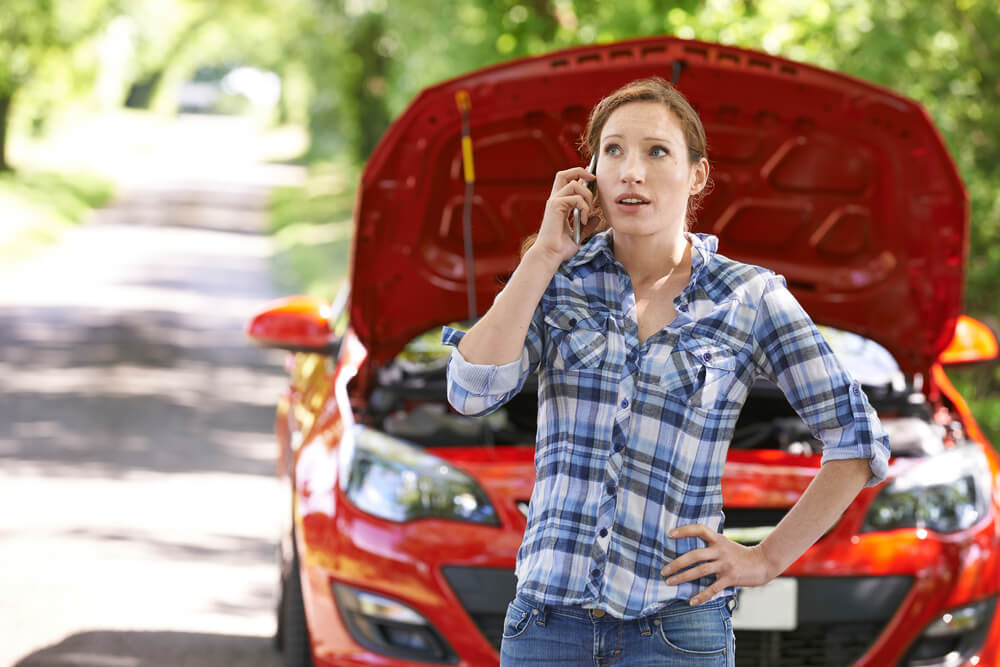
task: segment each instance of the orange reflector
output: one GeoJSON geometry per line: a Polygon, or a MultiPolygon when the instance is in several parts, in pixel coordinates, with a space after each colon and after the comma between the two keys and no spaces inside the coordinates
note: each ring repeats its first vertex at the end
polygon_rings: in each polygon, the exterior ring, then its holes
{"type": "Polygon", "coordinates": [[[953,364],[986,361],[998,358],[998,344],[996,336],[988,326],[981,322],[965,315],[961,315],[957,321],[954,336],[946,349],[941,354],[938,361],[942,364],[953,364]]]}

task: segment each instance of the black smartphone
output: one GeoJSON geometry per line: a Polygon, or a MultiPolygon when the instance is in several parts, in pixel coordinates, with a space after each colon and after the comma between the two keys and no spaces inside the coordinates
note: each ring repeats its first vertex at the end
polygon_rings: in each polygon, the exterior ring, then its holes
{"type": "MultiPolygon", "coordinates": [[[[575,207],[573,211],[574,223],[574,241],[578,246],[580,242],[581,224],[581,210],[575,207]]],[[[592,158],[587,168],[587,171],[592,174],[596,174],[597,156],[595,153],[592,158]]],[[[595,180],[589,181],[586,184],[591,193],[596,193],[596,178],[595,180]]]]}

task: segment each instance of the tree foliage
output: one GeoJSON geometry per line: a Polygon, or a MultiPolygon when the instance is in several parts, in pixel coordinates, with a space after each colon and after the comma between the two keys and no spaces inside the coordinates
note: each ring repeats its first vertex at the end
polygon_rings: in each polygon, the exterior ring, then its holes
{"type": "Polygon", "coordinates": [[[16,94],[42,67],[55,58],[64,58],[78,46],[93,36],[111,17],[111,0],[4,0],[3,10],[0,14],[0,172],[10,168],[6,158],[7,133],[11,108],[16,94]]]}
{"type": "MultiPolygon", "coordinates": [[[[371,150],[372,140],[422,87],[481,66],[566,46],[667,33],[762,50],[795,60],[845,72],[895,90],[922,103],[941,131],[970,193],[972,217],[965,310],[998,328],[1000,313],[992,289],[1000,280],[1000,65],[1000,7],[995,0],[679,0],[639,0],[611,3],[594,0],[449,0],[433,3],[393,3],[377,0],[311,0],[313,8],[325,11],[314,19],[327,30],[305,35],[308,68],[317,86],[311,115],[313,136],[322,139],[317,155],[344,146],[354,157],[364,157],[371,150]]],[[[992,367],[953,374],[964,391],[974,397],[995,394],[1000,390],[1000,369],[992,367]]],[[[1000,403],[979,403],[976,408],[987,429],[1000,437],[1000,403]]]]}
{"type": "MultiPolygon", "coordinates": [[[[41,78],[39,71],[82,74],[74,53],[116,15],[132,22],[132,80],[153,87],[170,71],[189,71],[199,64],[244,63],[271,69],[283,75],[285,96],[284,116],[304,117],[312,137],[311,157],[362,163],[392,120],[422,87],[482,66],[568,46],[666,33],[758,49],[795,60],[842,71],[899,91],[923,104],[943,134],[970,193],[972,214],[966,310],[996,327],[1000,322],[1000,308],[993,301],[993,285],[1000,282],[1000,44],[1000,4],[995,0],[622,0],[614,3],[598,0],[289,0],[276,4],[268,0],[4,0],[0,20],[0,169],[6,166],[3,150],[8,112],[16,93],[41,78]]],[[[979,395],[1000,390],[1000,370],[987,369],[959,375],[965,389],[979,395]]],[[[1000,434],[1000,406],[990,418],[1000,434]]]]}

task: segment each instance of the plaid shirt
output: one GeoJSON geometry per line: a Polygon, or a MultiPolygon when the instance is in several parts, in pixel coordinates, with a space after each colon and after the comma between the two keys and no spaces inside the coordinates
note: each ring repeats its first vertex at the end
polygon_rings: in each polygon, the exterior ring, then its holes
{"type": "MultiPolygon", "coordinates": [[[[782,277],[761,267],[736,262],[716,253],[717,237],[704,234],[687,234],[693,246],[690,282],[674,301],[677,318],[640,344],[631,278],[613,256],[609,231],[596,234],[556,272],[533,315],[520,360],[502,365],[469,364],[455,348],[448,363],[448,400],[462,414],[479,415],[493,412],[520,390],[529,373],[538,372],[539,405],[535,457],[536,478],[516,570],[518,592],[541,604],[572,605],[601,609],[618,618],[631,619],[654,613],[674,598],[689,599],[714,581],[714,575],[673,586],[667,584],[659,569],[681,554],[705,545],[700,538],[669,539],[668,532],[676,526],[700,522],[721,533],[723,525],[722,473],[735,425],[754,379],[760,375],[776,383],[816,437],[824,443],[822,461],[867,458],[872,472],[868,487],[884,480],[888,465],[888,439],[858,382],[843,368],[816,326],[789,292],[782,277]]],[[[464,333],[446,326],[441,341],[456,346],[464,333]]]]}

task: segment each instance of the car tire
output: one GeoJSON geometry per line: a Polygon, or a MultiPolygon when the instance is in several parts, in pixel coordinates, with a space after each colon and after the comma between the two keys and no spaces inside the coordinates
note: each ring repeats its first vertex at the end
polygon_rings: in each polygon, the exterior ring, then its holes
{"type": "Polygon", "coordinates": [[[278,598],[274,611],[276,624],[276,630],[272,640],[273,649],[277,652],[282,652],[284,641],[283,642],[284,628],[283,617],[285,590],[285,576],[279,567],[278,598]]]}
{"type": "Polygon", "coordinates": [[[313,667],[311,648],[305,614],[297,550],[293,550],[293,557],[288,569],[283,575],[279,607],[278,630],[274,642],[280,647],[285,667],[313,667]]]}

